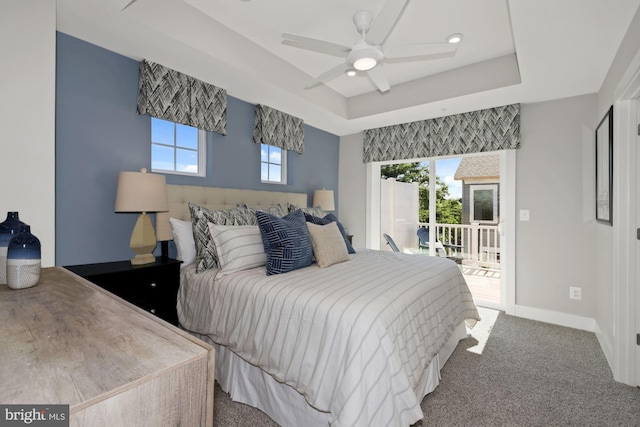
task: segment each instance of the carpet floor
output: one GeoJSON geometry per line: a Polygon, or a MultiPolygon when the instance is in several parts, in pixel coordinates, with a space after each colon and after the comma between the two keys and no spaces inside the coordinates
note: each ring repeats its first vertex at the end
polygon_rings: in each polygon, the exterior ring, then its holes
{"type": "MultiPolygon", "coordinates": [[[[447,426],[640,426],[640,389],[615,382],[594,333],[508,316],[503,312],[479,307],[482,320],[469,332],[469,336],[461,341],[441,372],[441,382],[437,389],[422,400],[421,407],[426,417],[417,423],[413,427],[447,426]]],[[[259,410],[233,401],[216,383],[214,410],[214,427],[277,426],[275,422],[259,410]]]]}

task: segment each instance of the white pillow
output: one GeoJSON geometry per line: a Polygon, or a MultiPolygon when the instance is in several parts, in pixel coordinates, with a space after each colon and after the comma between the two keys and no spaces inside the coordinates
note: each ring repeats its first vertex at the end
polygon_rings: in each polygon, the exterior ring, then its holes
{"type": "Polygon", "coordinates": [[[266,265],[267,257],[264,248],[262,237],[258,226],[239,226],[219,225],[212,223],[208,223],[208,225],[218,261],[218,265],[221,270],[219,274],[248,269],[266,265]]]}
{"type": "Polygon", "coordinates": [[[176,244],[177,254],[177,259],[183,261],[182,267],[195,262],[196,258],[196,250],[191,221],[187,221],[181,220],[171,217],[170,221],[174,243],[176,244]]]}
{"type": "Polygon", "coordinates": [[[319,267],[324,268],[340,262],[349,261],[350,259],[344,240],[336,222],[331,222],[325,225],[317,225],[307,221],[307,226],[311,239],[314,257],[319,267]]]}

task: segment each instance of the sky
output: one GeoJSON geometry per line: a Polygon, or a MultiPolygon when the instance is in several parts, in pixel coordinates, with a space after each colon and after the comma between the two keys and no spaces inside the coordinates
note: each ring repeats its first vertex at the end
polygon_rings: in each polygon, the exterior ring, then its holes
{"type": "Polygon", "coordinates": [[[198,129],[193,127],[180,124],[175,124],[172,122],[152,117],[152,143],[152,165],[152,170],[164,170],[194,173],[198,173],[198,129]]]}
{"type": "MultiPolygon", "coordinates": [[[[454,180],[454,176],[461,160],[461,158],[452,158],[448,159],[441,159],[436,161],[436,175],[449,186],[449,198],[458,199],[462,197],[462,181],[458,181],[454,180]]],[[[428,165],[429,161],[421,163],[428,165]]]]}

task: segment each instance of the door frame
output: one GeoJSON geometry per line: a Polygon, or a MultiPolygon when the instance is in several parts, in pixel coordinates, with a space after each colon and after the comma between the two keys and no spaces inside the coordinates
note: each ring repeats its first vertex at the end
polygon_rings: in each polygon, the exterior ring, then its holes
{"type": "Polygon", "coordinates": [[[613,266],[613,323],[612,352],[610,366],[615,380],[630,385],[640,386],[640,348],[636,343],[636,335],[640,330],[640,315],[635,314],[640,307],[640,270],[636,267],[640,253],[639,244],[636,238],[636,228],[640,227],[640,210],[637,192],[640,188],[640,176],[637,172],[640,165],[640,150],[636,147],[640,139],[637,132],[640,113],[640,52],[638,52],[620,81],[614,93],[614,161],[613,266]]]}
{"type": "MultiPolygon", "coordinates": [[[[500,155],[500,221],[499,225],[501,250],[501,301],[499,309],[504,310],[506,314],[515,315],[515,259],[516,183],[516,150],[501,150],[494,153],[500,155]]],[[[380,166],[388,162],[369,162],[366,166],[367,181],[366,186],[366,235],[365,240],[367,248],[380,249],[380,166]]],[[[408,159],[392,163],[404,163],[425,161],[425,159],[408,159]]],[[[450,157],[464,157],[459,155],[450,157]]]]}

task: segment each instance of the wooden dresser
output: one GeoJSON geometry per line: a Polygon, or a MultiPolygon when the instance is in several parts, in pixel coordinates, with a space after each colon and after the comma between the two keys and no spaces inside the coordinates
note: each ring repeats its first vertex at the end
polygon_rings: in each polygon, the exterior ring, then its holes
{"type": "Polygon", "coordinates": [[[15,291],[0,284],[0,403],[5,404],[70,404],[70,426],[201,426],[213,424],[214,351],[212,347],[181,330],[60,267],[43,268],[39,283],[34,287],[15,291]]]}

